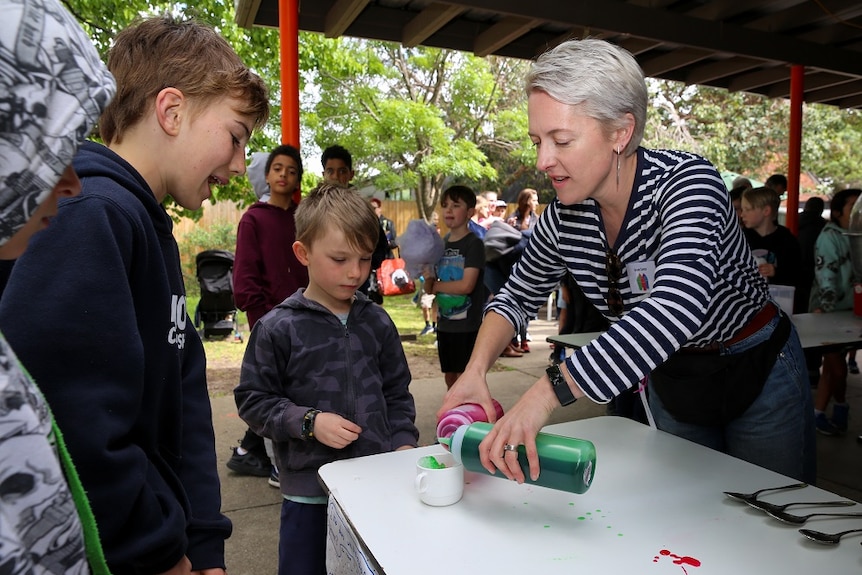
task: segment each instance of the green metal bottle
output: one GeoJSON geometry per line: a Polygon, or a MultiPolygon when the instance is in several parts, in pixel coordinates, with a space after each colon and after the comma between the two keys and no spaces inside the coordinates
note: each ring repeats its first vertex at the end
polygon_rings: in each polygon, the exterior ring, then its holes
{"type": "MultiPolygon", "coordinates": [[[[582,494],[589,489],[595,472],[596,462],[595,446],[591,441],[544,433],[537,433],[536,440],[540,469],[539,477],[534,482],[531,478],[524,445],[518,446],[518,460],[525,477],[525,482],[553,489],[582,494]]],[[[453,457],[469,471],[505,478],[501,472],[492,475],[481,465],[478,446],[494,426],[482,421],[458,427],[450,439],[439,438],[441,442],[449,446],[453,457]]]]}

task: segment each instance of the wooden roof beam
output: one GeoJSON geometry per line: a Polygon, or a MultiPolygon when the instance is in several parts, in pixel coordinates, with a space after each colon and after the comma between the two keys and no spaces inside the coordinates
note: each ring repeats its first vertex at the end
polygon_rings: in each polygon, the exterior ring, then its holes
{"type": "Polygon", "coordinates": [[[855,108],[862,108],[862,96],[852,96],[854,97],[844,98],[830,103],[844,109],[855,108]]]}
{"type": "Polygon", "coordinates": [[[784,65],[778,65],[773,67],[742,75],[735,78],[731,81],[727,89],[732,92],[741,91],[753,91],[758,88],[776,83],[788,79],[790,75],[790,70],[788,66],[784,65]]]}
{"type": "MultiPolygon", "coordinates": [[[[821,89],[844,84],[858,79],[858,78],[826,72],[820,72],[816,70],[810,71],[806,70],[806,74],[804,78],[804,86],[803,88],[806,93],[821,89]]],[[[773,98],[789,98],[790,94],[790,81],[788,80],[776,84],[769,89],[766,95],[773,98]]]]}
{"type": "Polygon", "coordinates": [[[685,76],[685,84],[707,84],[729,76],[737,75],[759,67],[763,64],[762,60],[740,57],[733,57],[722,60],[711,62],[705,64],[694,68],[685,76]]]}
{"type": "Polygon", "coordinates": [[[480,34],[476,39],[474,45],[474,52],[476,56],[483,57],[493,53],[497,50],[515,40],[539,25],[542,21],[536,19],[512,16],[501,20],[480,34]]]}
{"type": "Polygon", "coordinates": [[[629,36],[615,43],[621,47],[632,53],[636,57],[661,45],[661,41],[637,37],[629,36]]]}
{"type": "Polygon", "coordinates": [[[335,38],[341,36],[365,8],[368,4],[370,0],[337,0],[326,14],[324,28],[324,35],[328,38],[335,38]]]}
{"type": "Polygon", "coordinates": [[[846,99],[862,95],[862,78],[855,81],[810,92],[806,91],[805,98],[807,102],[826,102],[838,99],[846,99]]]}
{"type": "Polygon", "coordinates": [[[659,76],[705,59],[709,57],[711,53],[707,51],[687,48],[681,48],[656,57],[643,60],[640,64],[645,75],[651,77],[659,76]]]}
{"type": "Polygon", "coordinates": [[[408,47],[414,47],[420,44],[464,11],[463,7],[457,5],[438,3],[435,2],[426,7],[423,11],[411,20],[403,29],[402,44],[408,47]]]}

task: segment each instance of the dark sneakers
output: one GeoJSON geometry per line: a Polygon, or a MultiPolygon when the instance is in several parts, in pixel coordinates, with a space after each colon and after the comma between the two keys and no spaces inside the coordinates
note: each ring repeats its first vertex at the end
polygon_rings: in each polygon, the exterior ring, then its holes
{"type": "Polygon", "coordinates": [[[268,458],[261,459],[259,456],[252,452],[248,452],[243,455],[237,454],[237,448],[233,448],[233,454],[227,463],[227,467],[238,474],[260,477],[269,477],[272,470],[272,466],[268,458]]]}
{"type": "Polygon", "coordinates": [[[277,467],[271,465],[271,472],[268,480],[268,484],[272,487],[276,488],[280,488],[279,473],[277,467]]]}

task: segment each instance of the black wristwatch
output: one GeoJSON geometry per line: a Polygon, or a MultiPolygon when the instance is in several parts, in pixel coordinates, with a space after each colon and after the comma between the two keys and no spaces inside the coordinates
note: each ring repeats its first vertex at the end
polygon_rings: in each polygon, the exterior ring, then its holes
{"type": "Polygon", "coordinates": [[[576,401],[576,399],[568,385],[558,365],[553,365],[546,368],[546,373],[550,380],[551,386],[562,406],[570,405],[576,401]]]}
{"type": "Polygon", "coordinates": [[[310,409],[305,413],[302,424],[301,431],[301,440],[307,440],[314,437],[314,424],[316,416],[321,412],[320,410],[310,409]]]}

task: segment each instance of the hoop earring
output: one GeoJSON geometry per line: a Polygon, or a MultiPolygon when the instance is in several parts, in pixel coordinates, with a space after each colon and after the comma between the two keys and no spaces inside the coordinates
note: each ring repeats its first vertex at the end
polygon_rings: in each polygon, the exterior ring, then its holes
{"type": "Polygon", "coordinates": [[[621,150],[619,146],[618,145],[616,151],[617,155],[616,178],[617,189],[620,183],[621,161],[620,157],[621,153],[621,150]]]}

